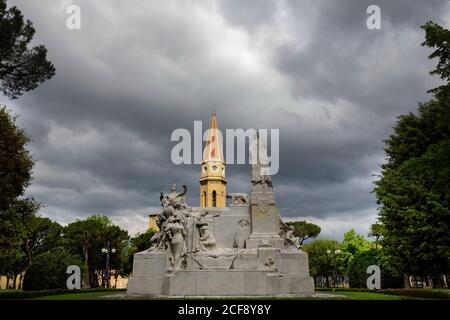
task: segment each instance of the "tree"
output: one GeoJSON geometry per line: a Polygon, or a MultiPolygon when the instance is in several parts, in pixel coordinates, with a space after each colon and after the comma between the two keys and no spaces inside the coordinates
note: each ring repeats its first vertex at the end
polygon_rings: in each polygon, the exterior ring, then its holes
{"type": "Polygon", "coordinates": [[[383,235],[384,231],[384,226],[380,223],[376,223],[371,225],[369,230],[368,237],[372,237],[376,239],[375,240],[376,242],[380,240],[383,235]]]}
{"type": "Polygon", "coordinates": [[[13,202],[7,210],[0,215],[0,255],[0,260],[3,260],[1,274],[9,275],[13,280],[13,287],[20,287],[20,280],[18,286],[16,286],[16,280],[17,276],[27,270],[31,264],[34,255],[41,252],[46,251],[58,245],[58,241],[60,237],[61,226],[47,218],[40,217],[36,214],[42,205],[33,199],[20,199],[13,202]]]}
{"type": "Polygon", "coordinates": [[[348,268],[348,272],[349,286],[352,288],[367,288],[367,279],[369,275],[366,273],[367,269],[370,265],[378,265],[381,270],[381,288],[398,288],[402,287],[402,278],[393,276],[385,267],[382,260],[382,250],[373,248],[366,251],[364,251],[356,255],[350,263],[348,268]]]}
{"type": "Polygon", "coordinates": [[[68,276],[66,272],[69,265],[80,265],[80,257],[69,253],[68,251],[61,247],[57,247],[52,249],[37,256],[36,257],[26,273],[23,282],[23,289],[31,291],[63,288],[67,288],[66,283],[68,276]]]}
{"type": "Polygon", "coordinates": [[[152,229],[148,229],[145,233],[138,234],[134,237],[132,238],[132,242],[136,248],[137,252],[147,250],[150,246],[150,240],[155,233],[156,232],[152,229]]]}
{"type": "Polygon", "coordinates": [[[446,99],[450,97],[450,31],[435,23],[430,21],[421,27],[425,30],[425,40],[421,45],[436,49],[429,57],[430,60],[436,58],[439,60],[435,69],[429,73],[433,75],[437,75],[447,83],[429,91],[432,92],[439,98],[446,99]]]}
{"type": "Polygon", "coordinates": [[[327,287],[330,287],[330,276],[333,280],[334,284],[336,283],[337,271],[339,267],[338,263],[339,263],[334,254],[334,252],[339,249],[339,244],[336,240],[318,239],[304,245],[303,250],[308,253],[309,267],[311,276],[314,277],[315,285],[318,286],[320,278],[325,279],[327,287]]]}
{"type": "Polygon", "coordinates": [[[12,117],[5,107],[1,107],[0,110],[0,213],[8,208],[15,199],[23,194],[25,189],[28,185],[31,177],[31,170],[34,164],[33,160],[29,152],[26,148],[26,144],[29,142],[29,138],[22,129],[18,128],[16,124],[16,117],[12,117]]]}
{"type": "MultiPolygon", "coordinates": [[[[26,256],[22,250],[21,247],[25,231],[18,215],[17,215],[11,210],[9,210],[0,214],[0,275],[7,275],[7,287],[10,287],[10,279],[16,279],[18,273],[22,271],[23,262],[26,256]]],[[[15,287],[15,282],[12,286],[15,287]]]]}
{"type": "Polygon", "coordinates": [[[385,226],[382,243],[384,260],[393,273],[419,276],[434,279],[433,284],[439,286],[444,274],[449,275],[450,241],[448,236],[450,227],[450,170],[449,166],[450,146],[450,31],[432,22],[429,22],[422,27],[426,32],[424,45],[435,49],[430,58],[438,58],[438,66],[430,72],[448,83],[432,90],[436,97],[429,102],[419,105],[418,115],[411,114],[400,116],[394,128],[394,132],[386,141],[387,164],[383,165],[380,178],[375,184],[375,190],[379,207],[379,220],[385,226]]]}
{"type": "Polygon", "coordinates": [[[47,50],[42,44],[34,47],[29,47],[29,44],[33,38],[35,31],[32,22],[28,20],[24,21],[24,18],[20,11],[14,6],[8,9],[5,0],[0,0],[0,90],[7,96],[14,99],[25,92],[35,88],[41,83],[51,78],[55,73],[55,69],[52,63],[46,59],[47,50]]]}
{"type": "Polygon", "coordinates": [[[157,232],[151,228],[144,233],[138,233],[136,236],[132,238],[125,244],[120,257],[121,261],[120,271],[119,274],[124,277],[128,276],[132,273],[133,263],[134,254],[138,252],[146,250],[150,247],[150,240],[152,236],[157,232]]]}
{"type": "Polygon", "coordinates": [[[375,190],[380,204],[379,218],[385,227],[385,235],[382,242],[388,263],[397,274],[404,273],[426,277],[431,276],[438,285],[440,276],[449,272],[449,263],[450,241],[448,236],[450,232],[450,168],[448,161],[450,154],[450,138],[429,147],[428,151],[420,157],[407,160],[396,169],[385,171],[383,177],[377,182],[375,190]]]}
{"type": "Polygon", "coordinates": [[[64,230],[64,243],[66,248],[72,253],[81,255],[83,259],[84,286],[98,287],[98,283],[97,279],[101,275],[103,279],[105,264],[105,257],[102,253],[102,248],[104,248],[109,244],[111,248],[116,248],[116,253],[111,255],[110,264],[111,268],[119,269],[121,264],[120,258],[122,249],[125,245],[123,241],[128,239],[127,232],[112,224],[111,220],[107,216],[101,215],[94,215],[82,220],[78,220],[68,225],[64,230]]]}
{"type": "Polygon", "coordinates": [[[22,245],[23,249],[27,256],[27,266],[31,265],[33,257],[35,254],[44,252],[61,245],[61,236],[62,226],[48,218],[41,217],[36,214],[28,217],[28,219],[24,220],[25,228],[25,237],[22,245]]]}
{"type": "Polygon", "coordinates": [[[370,229],[368,235],[368,237],[373,237],[375,240],[375,248],[378,248],[378,244],[384,233],[384,227],[382,224],[378,223],[370,225],[370,229]]]}
{"type": "Polygon", "coordinates": [[[349,266],[356,256],[360,254],[369,250],[371,246],[370,242],[364,238],[364,236],[359,234],[353,229],[352,229],[344,233],[344,238],[340,246],[341,251],[337,259],[339,260],[340,264],[340,272],[343,274],[348,276],[350,272],[349,270],[349,266]]]}
{"type": "Polygon", "coordinates": [[[302,245],[304,241],[308,239],[317,237],[321,231],[321,229],[318,225],[304,221],[295,221],[291,222],[287,222],[287,225],[294,226],[295,229],[294,234],[295,236],[299,237],[300,241],[300,245],[302,245]]]}
{"type": "Polygon", "coordinates": [[[448,101],[438,100],[432,100],[426,103],[419,104],[418,115],[411,113],[399,116],[396,124],[394,127],[394,132],[385,142],[385,150],[388,162],[382,165],[382,169],[388,169],[395,168],[405,161],[413,157],[417,157],[423,154],[429,146],[438,142],[444,139],[450,139],[450,106],[448,101]]]}

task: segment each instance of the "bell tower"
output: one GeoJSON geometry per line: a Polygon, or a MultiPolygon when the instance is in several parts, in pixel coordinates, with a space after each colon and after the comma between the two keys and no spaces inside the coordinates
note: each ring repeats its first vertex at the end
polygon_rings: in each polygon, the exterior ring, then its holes
{"type": "Polygon", "coordinates": [[[225,163],[223,153],[221,137],[220,131],[218,129],[216,114],[214,111],[212,114],[208,136],[203,155],[203,159],[201,167],[200,188],[200,207],[214,207],[221,208],[226,207],[226,187],[227,181],[225,175],[225,163]]]}

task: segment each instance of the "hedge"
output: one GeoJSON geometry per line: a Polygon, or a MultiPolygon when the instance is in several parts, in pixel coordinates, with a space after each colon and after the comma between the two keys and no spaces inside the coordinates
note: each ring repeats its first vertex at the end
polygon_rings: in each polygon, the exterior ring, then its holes
{"type": "Polygon", "coordinates": [[[78,290],[60,289],[45,290],[37,291],[32,291],[10,290],[0,291],[0,300],[5,299],[27,299],[45,296],[54,295],[68,294],[73,293],[80,293],[97,292],[124,291],[127,289],[112,289],[98,288],[96,289],[82,289],[78,290]]]}
{"type": "Polygon", "coordinates": [[[416,298],[432,299],[445,300],[450,300],[450,290],[444,290],[416,289],[384,289],[374,290],[359,288],[316,288],[316,291],[341,291],[364,292],[369,292],[385,294],[403,296],[411,297],[416,298]]]}

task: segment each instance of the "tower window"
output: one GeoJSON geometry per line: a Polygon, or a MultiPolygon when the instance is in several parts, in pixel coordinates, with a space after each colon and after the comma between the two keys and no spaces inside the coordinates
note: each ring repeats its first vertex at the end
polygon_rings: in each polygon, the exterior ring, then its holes
{"type": "Polygon", "coordinates": [[[217,206],[216,197],[216,192],[215,189],[212,193],[212,207],[216,207],[217,206]]]}
{"type": "Polygon", "coordinates": [[[204,200],[203,198],[203,204],[206,208],[207,204],[207,194],[205,190],[203,193],[204,200]]]}

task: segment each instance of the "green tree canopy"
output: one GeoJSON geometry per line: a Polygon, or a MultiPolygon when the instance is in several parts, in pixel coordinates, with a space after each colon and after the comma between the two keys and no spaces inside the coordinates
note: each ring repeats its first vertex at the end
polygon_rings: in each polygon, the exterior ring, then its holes
{"type": "Polygon", "coordinates": [[[387,157],[387,163],[383,164],[383,169],[395,168],[403,162],[412,157],[417,157],[423,154],[429,146],[438,142],[444,139],[450,139],[450,105],[448,101],[438,100],[431,100],[430,102],[419,104],[418,115],[411,113],[400,116],[394,128],[394,132],[385,142],[385,150],[387,157]]]}
{"type": "Polygon", "coordinates": [[[130,275],[132,271],[134,254],[138,252],[146,250],[150,247],[150,240],[152,236],[157,232],[152,229],[150,229],[143,233],[139,233],[134,237],[130,238],[129,241],[124,242],[124,246],[121,255],[119,256],[120,260],[120,270],[119,274],[124,277],[126,277],[130,275]]]}
{"type": "Polygon", "coordinates": [[[113,225],[111,221],[107,216],[101,215],[94,215],[82,220],[78,220],[68,225],[64,230],[64,239],[65,247],[72,253],[80,255],[83,259],[84,265],[85,283],[89,283],[91,287],[97,287],[97,271],[105,269],[105,257],[102,253],[102,249],[108,246],[116,249],[116,252],[110,256],[110,265],[111,269],[120,269],[121,265],[121,253],[126,244],[125,242],[128,238],[128,233],[117,226],[113,225]]]}
{"type": "Polygon", "coordinates": [[[308,253],[309,267],[311,276],[316,277],[322,276],[323,277],[327,277],[327,282],[329,276],[331,276],[338,263],[335,259],[335,255],[334,254],[336,250],[339,250],[339,243],[334,240],[322,239],[318,239],[304,245],[303,246],[303,250],[308,253]]]}
{"type": "Polygon", "coordinates": [[[397,275],[405,274],[432,277],[440,284],[441,274],[449,274],[450,244],[450,208],[449,204],[450,192],[450,125],[450,77],[450,32],[435,23],[429,22],[422,27],[426,32],[424,45],[435,49],[429,58],[438,58],[438,65],[431,73],[437,75],[447,83],[433,90],[436,99],[419,105],[418,113],[400,116],[394,128],[394,132],[386,141],[387,164],[383,165],[380,178],[374,186],[379,206],[379,219],[383,226],[384,233],[382,242],[385,264],[397,275]]]}
{"type": "Polygon", "coordinates": [[[23,194],[25,189],[28,185],[31,178],[31,170],[34,164],[33,160],[26,146],[29,141],[29,138],[24,131],[17,126],[16,121],[16,117],[13,117],[6,109],[6,107],[0,107],[0,213],[8,208],[12,204],[15,199],[23,194]]]}
{"type": "Polygon", "coordinates": [[[448,160],[450,156],[450,138],[429,147],[428,151],[420,157],[410,159],[401,164],[397,169],[385,171],[382,179],[378,181],[375,190],[380,203],[380,221],[384,224],[385,234],[383,242],[383,247],[391,267],[399,273],[406,273],[426,276],[431,275],[436,276],[449,271],[450,247],[450,186],[450,168],[448,160]]]}
{"type": "Polygon", "coordinates": [[[383,264],[382,257],[382,250],[373,248],[366,251],[362,252],[355,256],[348,266],[348,274],[349,286],[352,288],[367,288],[367,279],[369,275],[366,271],[370,265],[378,265],[381,270],[381,288],[401,288],[403,284],[403,280],[402,277],[396,277],[390,274],[383,264]]]}
{"type": "Polygon", "coordinates": [[[317,237],[320,233],[321,229],[318,225],[304,221],[291,221],[293,222],[288,222],[285,224],[292,226],[295,228],[294,235],[300,238],[300,245],[302,245],[304,241],[308,239],[317,237]]]}
{"type": "Polygon", "coordinates": [[[421,45],[436,49],[429,57],[431,59],[438,58],[438,63],[435,69],[430,72],[430,74],[439,76],[447,84],[445,84],[429,91],[435,93],[438,98],[446,99],[450,97],[450,31],[433,22],[430,21],[421,27],[425,30],[425,40],[421,45]]]}
{"type": "Polygon", "coordinates": [[[14,99],[25,92],[36,88],[39,84],[51,78],[55,73],[55,69],[51,62],[47,60],[47,50],[42,44],[34,47],[28,47],[35,33],[35,30],[31,21],[25,20],[19,9],[14,6],[7,9],[7,5],[5,0],[0,0],[0,90],[7,96],[14,99]]]}
{"type": "Polygon", "coordinates": [[[0,274],[5,274],[11,277],[26,271],[35,255],[47,251],[59,244],[62,227],[59,224],[50,220],[50,219],[38,216],[38,211],[41,205],[33,199],[20,199],[13,202],[7,210],[0,214],[0,263],[2,266],[0,270],[0,274]]]}

